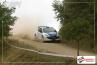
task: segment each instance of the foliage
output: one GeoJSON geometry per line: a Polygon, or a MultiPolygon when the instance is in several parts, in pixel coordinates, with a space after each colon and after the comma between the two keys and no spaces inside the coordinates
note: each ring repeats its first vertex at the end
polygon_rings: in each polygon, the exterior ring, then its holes
{"type": "MultiPolygon", "coordinates": [[[[94,11],[94,5],[95,3],[93,2],[96,2],[97,3],[97,1],[97,0],[64,0],[61,2],[60,2],[56,0],[52,3],[54,4],[52,5],[54,9],[56,16],[56,17],[59,22],[60,20],[61,26],[60,32],[59,30],[61,36],[64,41],[64,39],[67,40],[76,40],[76,41],[87,38],[88,39],[91,41],[93,41],[94,37],[94,31],[95,29],[96,31],[96,37],[97,35],[97,30],[96,30],[97,26],[96,27],[94,30],[94,26],[96,24],[97,25],[97,20],[95,20],[94,19],[94,18],[97,19],[97,4],[95,5],[96,6],[95,9],[96,8],[94,11]],[[94,21],[96,21],[95,23],[95,24],[94,23],[94,21]],[[95,14],[95,16],[93,15],[95,14]],[[95,13],[94,12],[95,10],[95,13]]],[[[93,44],[95,42],[92,42],[92,46],[93,44]]]]}
{"type": "Polygon", "coordinates": [[[67,24],[62,28],[60,29],[62,30],[60,30],[63,37],[64,38],[68,40],[69,39],[70,40],[71,39],[75,40],[79,40],[85,37],[88,37],[87,34],[90,34],[89,30],[90,32],[90,25],[88,21],[87,20],[83,20],[79,18],[75,20],[74,21],[67,24]],[[84,35],[85,33],[86,35],[84,35]]]}
{"type": "Polygon", "coordinates": [[[3,36],[7,36],[6,37],[10,35],[9,30],[10,32],[11,28],[10,26],[14,25],[14,20],[15,22],[16,18],[17,17],[13,16],[12,15],[15,10],[15,8],[9,8],[3,4],[0,3],[0,37],[1,39],[3,33],[3,36]]]}
{"type": "Polygon", "coordinates": [[[56,16],[57,20],[60,21],[61,24],[63,24],[64,20],[64,14],[65,16],[64,12],[64,8],[63,4],[59,1],[55,0],[52,6],[54,7],[54,9],[56,16]]]}
{"type": "MultiPolygon", "coordinates": [[[[96,33],[96,41],[97,41],[97,0],[95,0],[96,3],[95,3],[95,33],[96,33]]],[[[97,42],[96,43],[97,43],[97,42]]]]}

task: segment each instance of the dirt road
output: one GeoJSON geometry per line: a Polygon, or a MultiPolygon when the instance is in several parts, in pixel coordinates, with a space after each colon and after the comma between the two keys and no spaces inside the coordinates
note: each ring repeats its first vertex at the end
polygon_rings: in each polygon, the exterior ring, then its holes
{"type": "MultiPolygon", "coordinates": [[[[36,41],[26,39],[16,38],[14,38],[20,41],[21,42],[23,42],[23,44],[21,43],[20,45],[25,45],[23,46],[27,45],[31,47],[32,47],[32,50],[34,48],[38,50],[39,51],[43,52],[56,53],[56,54],[68,56],[76,58],[77,56],[77,50],[73,48],[71,48],[65,45],[59,43],[55,43],[51,42],[53,43],[49,42],[46,42],[44,43],[36,41]]],[[[80,56],[97,56],[97,54],[95,54],[83,51],[80,50],[80,56]]],[[[27,47],[26,46],[26,48],[27,48],[27,47]]],[[[30,49],[31,49],[31,48],[30,47],[30,49]]]]}

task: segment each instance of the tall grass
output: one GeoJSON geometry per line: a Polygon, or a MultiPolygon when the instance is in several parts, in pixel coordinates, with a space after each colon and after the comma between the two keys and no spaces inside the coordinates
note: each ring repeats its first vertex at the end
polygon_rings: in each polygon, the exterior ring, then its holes
{"type": "MultiPolygon", "coordinates": [[[[81,42],[79,44],[80,50],[89,51],[90,52],[97,53],[97,43],[96,41],[95,48],[94,47],[94,40],[92,39],[83,39],[79,41],[81,42]]],[[[77,44],[78,44],[76,40],[72,40],[66,41],[68,40],[63,40],[63,43],[69,46],[77,49],[77,44]]]]}

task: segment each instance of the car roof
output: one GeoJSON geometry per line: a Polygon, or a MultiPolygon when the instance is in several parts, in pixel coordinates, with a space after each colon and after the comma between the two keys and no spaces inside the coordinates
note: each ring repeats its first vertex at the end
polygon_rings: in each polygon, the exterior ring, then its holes
{"type": "Polygon", "coordinates": [[[47,26],[38,26],[38,28],[50,28],[47,26]]]}

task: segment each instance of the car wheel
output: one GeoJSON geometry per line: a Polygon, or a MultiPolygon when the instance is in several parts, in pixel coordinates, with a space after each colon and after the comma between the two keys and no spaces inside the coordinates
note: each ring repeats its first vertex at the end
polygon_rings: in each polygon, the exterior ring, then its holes
{"type": "Polygon", "coordinates": [[[44,42],[45,42],[44,39],[43,34],[42,37],[41,41],[44,42]]]}

